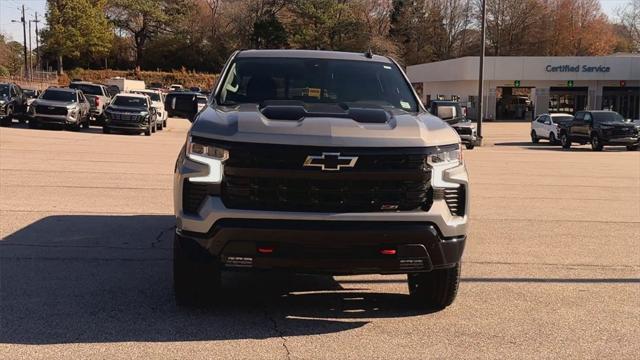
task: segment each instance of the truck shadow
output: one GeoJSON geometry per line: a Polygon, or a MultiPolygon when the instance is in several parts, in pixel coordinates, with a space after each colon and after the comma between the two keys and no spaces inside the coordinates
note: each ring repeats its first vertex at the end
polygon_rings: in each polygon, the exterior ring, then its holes
{"type": "MultiPolygon", "coordinates": [[[[534,143],[523,141],[518,142],[498,142],[493,145],[502,147],[506,146],[515,147],[520,147],[524,149],[532,150],[558,151],[563,152],[593,152],[589,145],[581,145],[575,144],[569,149],[564,149],[558,144],[553,144],[546,142],[534,143]]],[[[623,152],[627,151],[626,147],[622,146],[606,146],[603,151],[619,152],[623,152]]]]}
{"type": "Polygon", "coordinates": [[[275,337],[333,333],[362,327],[375,318],[416,316],[426,313],[411,308],[408,295],[370,292],[365,283],[344,288],[331,277],[325,276],[234,273],[225,273],[223,280],[226,292],[219,304],[201,308],[186,308],[175,306],[172,290],[171,255],[174,216],[108,216],[66,215],[45,217],[5,237],[0,243],[0,343],[44,344],[146,341],[154,342],[241,339],[263,339],[275,337]]]}

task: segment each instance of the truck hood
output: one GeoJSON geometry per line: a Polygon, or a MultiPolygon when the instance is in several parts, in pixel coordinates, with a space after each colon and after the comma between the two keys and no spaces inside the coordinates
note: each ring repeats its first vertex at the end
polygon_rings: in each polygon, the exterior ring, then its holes
{"type": "Polygon", "coordinates": [[[120,112],[138,113],[142,112],[147,111],[147,109],[139,107],[118,106],[114,105],[110,105],[108,108],[109,111],[120,112]]]}
{"type": "Polygon", "coordinates": [[[633,128],[636,126],[635,125],[631,123],[613,122],[603,122],[599,125],[607,127],[624,128],[633,128]]]}
{"type": "Polygon", "coordinates": [[[31,104],[36,105],[46,106],[65,107],[70,107],[75,106],[78,104],[74,102],[68,102],[58,101],[39,99],[37,99],[31,104]]]}
{"type": "Polygon", "coordinates": [[[389,121],[382,123],[362,123],[349,118],[329,117],[308,117],[297,120],[276,120],[265,117],[254,104],[243,104],[232,108],[206,106],[197,116],[190,130],[190,135],[224,141],[315,146],[360,147],[421,147],[445,145],[461,142],[458,134],[440,119],[426,112],[416,114],[399,111],[389,112],[389,121]]]}

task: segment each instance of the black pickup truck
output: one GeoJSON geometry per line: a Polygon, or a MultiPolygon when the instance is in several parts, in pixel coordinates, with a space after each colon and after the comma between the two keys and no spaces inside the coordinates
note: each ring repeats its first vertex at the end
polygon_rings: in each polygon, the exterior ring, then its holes
{"type": "Polygon", "coordinates": [[[605,145],[609,145],[626,146],[629,151],[638,150],[639,141],[638,130],[634,124],[626,122],[622,116],[616,112],[603,110],[578,111],[573,120],[562,125],[560,131],[560,141],[564,149],[569,149],[572,143],[576,143],[585,144],[590,143],[593,151],[601,151],[605,145]]]}

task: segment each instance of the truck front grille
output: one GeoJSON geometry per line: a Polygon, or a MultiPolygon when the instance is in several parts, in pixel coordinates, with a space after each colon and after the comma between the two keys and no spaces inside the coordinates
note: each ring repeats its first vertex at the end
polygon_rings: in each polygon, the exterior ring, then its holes
{"type": "Polygon", "coordinates": [[[126,113],[117,113],[113,112],[111,113],[110,114],[110,119],[116,121],[121,121],[138,122],[141,120],[141,116],[137,114],[133,113],[132,114],[126,113]]]}
{"type": "Polygon", "coordinates": [[[221,192],[221,198],[227,208],[253,210],[316,212],[364,212],[428,210],[432,203],[432,193],[430,184],[431,170],[425,161],[425,149],[419,148],[389,149],[357,148],[324,148],[297,146],[242,144],[228,144],[230,156],[226,163],[221,192]],[[324,153],[340,153],[340,156],[357,157],[356,166],[335,171],[324,171],[317,167],[304,167],[306,156],[318,156],[324,153]]]}
{"type": "Polygon", "coordinates": [[[37,105],[35,110],[37,114],[48,115],[61,115],[66,116],[67,114],[67,107],[49,106],[41,105],[37,105]]]}

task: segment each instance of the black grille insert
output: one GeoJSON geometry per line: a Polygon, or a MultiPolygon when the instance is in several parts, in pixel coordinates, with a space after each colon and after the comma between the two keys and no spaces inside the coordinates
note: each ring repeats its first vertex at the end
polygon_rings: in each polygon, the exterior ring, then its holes
{"type": "Polygon", "coordinates": [[[431,169],[425,163],[426,150],[419,148],[387,149],[355,148],[319,148],[313,147],[246,144],[227,144],[230,156],[225,165],[225,173],[222,186],[222,200],[226,207],[235,209],[314,212],[361,212],[404,211],[420,209],[428,210],[432,202],[432,192],[430,187],[431,169]],[[359,157],[353,168],[342,168],[338,171],[323,171],[317,167],[303,167],[306,157],[310,155],[317,156],[325,152],[338,153],[342,156],[359,157]]]}
{"type": "Polygon", "coordinates": [[[67,107],[49,106],[41,105],[37,105],[36,108],[36,112],[37,114],[48,115],[67,115],[67,107]]]}
{"type": "Polygon", "coordinates": [[[443,195],[446,202],[452,215],[459,216],[465,216],[465,208],[466,194],[464,185],[460,185],[459,187],[455,188],[447,188],[443,189],[443,195]]]}
{"type": "Polygon", "coordinates": [[[209,185],[205,184],[195,183],[190,182],[188,179],[185,179],[183,183],[183,189],[182,204],[184,212],[189,213],[196,214],[205,198],[210,193],[209,185]]]}

